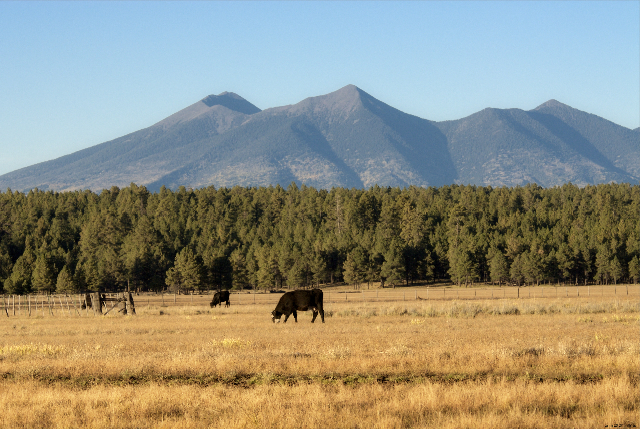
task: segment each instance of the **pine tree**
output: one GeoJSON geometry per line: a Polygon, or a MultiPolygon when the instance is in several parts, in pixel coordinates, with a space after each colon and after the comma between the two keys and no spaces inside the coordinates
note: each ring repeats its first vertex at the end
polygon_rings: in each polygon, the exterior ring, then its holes
{"type": "Polygon", "coordinates": [[[326,282],[328,272],[327,267],[326,261],[325,261],[323,256],[320,252],[316,252],[312,261],[311,268],[313,275],[313,279],[314,283],[318,286],[322,283],[326,282]]]}
{"type": "Polygon", "coordinates": [[[305,286],[305,276],[304,269],[303,265],[300,260],[295,260],[295,261],[289,270],[287,274],[287,284],[289,288],[294,288],[296,289],[301,286],[305,286]]]}
{"type": "Polygon", "coordinates": [[[13,294],[27,294],[32,292],[32,276],[36,258],[35,254],[29,245],[24,252],[17,260],[12,269],[11,274],[8,279],[5,280],[4,286],[5,292],[13,294]]]}
{"type": "Polygon", "coordinates": [[[13,266],[10,256],[6,247],[0,245],[0,284],[3,284],[5,280],[6,280],[10,277],[13,266]]]}
{"type": "Polygon", "coordinates": [[[242,289],[249,285],[249,282],[245,256],[243,254],[238,248],[230,255],[230,261],[232,268],[233,272],[233,276],[232,285],[234,289],[242,289]]]}
{"type": "Polygon", "coordinates": [[[266,289],[272,289],[277,287],[277,281],[279,274],[278,265],[273,251],[268,246],[264,246],[260,251],[258,255],[258,264],[259,268],[257,273],[258,281],[258,287],[266,289]]]}
{"type": "Polygon", "coordinates": [[[401,261],[400,254],[393,246],[385,255],[385,259],[382,265],[380,274],[383,285],[388,283],[395,287],[396,285],[400,284],[405,276],[404,266],[401,261]]]}
{"type": "Polygon", "coordinates": [[[166,284],[169,290],[174,293],[178,293],[185,289],[184,280],[178,267],[175,266],[166,271],[166,284]]]}
{"type": "Polygon", "coordinates": [[[176,266],[180,273],[182,280],[183,291],[194,290],[200,290],[202,283],[202,266],[199,262],[191,249],[187,247],[180,252],[176,257],[176,266]]]}
{"type": "Polygon", "coordinates": [[[611,277],[613,278],[614,284],[617,284],[617,280],[622,277],[623,273],[623,269],[617,257],[618,256],[614,256],[612,261],[610,263],[609,268],[611,277]]]}
{"type": "Polygon", "coordinates": [[[511,280],[520,286],[524,278],[523,271],[523,266],[522,259],[521,255],[517,255],[513,261],[510,268],[510,274],[511,280]]]}
{"type": "Polygon", "coordinates": [[[32,284],[34,289],[38,291],[50,294],[55,290],[56,280],[56,274],[50,258],[45,254],[41,254],[36,259],[32,275],[32,284]]]}
{"type": "Polygon", "coordinates": [[[343,265],[343,275],[344,281],[348,284],[353,285],[357,287],[358,283],[358,275],[357,271],[358,269],[354,261],[353,255],[350,253],[347,258],[343,265]]]}
{"type": "Polygon", "coordinates": [[[596,276],[602,284],[607,284],[609,279],[610,273],[610,254],[608,250],[605,246],[601,246],[596,255],[596,267],[597,269],[596,276]]]}
{"type": "Polygon", "coordinates": [[[636,284],[638,281],[639,276],[640,278],[640,262],[637,256],[634,256],[630,262],[628,267],[629,273],[630,278],[633,279],[633,283],[636,284]]]}
{"type": "Polygon", "coordinates": [[[142,215],[137,224],[129,235],[125,237],[121,250],[121,257],[125,274],[129,283],[132,287],[144,289],[150,288],[157,290],[164,281],[166,266],[166,260],[164,255],[163,244],[158,233],[153,227],[152,223],[147,216],[142,215]]]}
{"type": "Polygon", "coordinates": [[[58,275],[56,285],[56,293],[74,293],[77,291],[76,288],[75,283],[72,276],[67,268],[66,264],[58,275]]]}
{"type": "Polygon", "coordinates": [[[492,281],[500,284],[504,281],[509,277],[509,273],[506,259],[501,251],[497,251],[494,256],[491,260],[490,269],[490,276],[492,281]]]}

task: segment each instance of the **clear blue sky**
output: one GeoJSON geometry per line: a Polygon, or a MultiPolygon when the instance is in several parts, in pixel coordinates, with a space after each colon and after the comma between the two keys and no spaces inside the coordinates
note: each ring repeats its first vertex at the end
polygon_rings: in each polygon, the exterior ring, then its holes
{"type": "Polygon", "coordinates": [[[146,127],[208,95],[232,90],[262,109],[300,102],[305,97],[327,94],[348,84],[356,85],[373,96],[405,112],[436,121],[462,118],[486,107],[531,109],[552,98],[629,128],[640,127],[640,1],[445,2],[250,2],[0,2],[0,174],[76,151],[146,127]]]}

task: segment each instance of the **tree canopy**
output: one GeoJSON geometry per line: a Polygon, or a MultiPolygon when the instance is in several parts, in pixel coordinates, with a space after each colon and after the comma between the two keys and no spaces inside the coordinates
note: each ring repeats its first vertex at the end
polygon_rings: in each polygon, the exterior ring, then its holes
{"type": "Polygon", "coordinates": [[[157,193],[149,193],[146,188],[132,184],[122,190],[116,187],[97,193],[88,191],[58,192],[34,190],[26,194],[8,190],[0,195],[0,284],[7,294],[118,290],[128,286],[142,290],[200,290],[204,289],[305,287],[343,281],[355,286],[377,282],[390,285],[411,284],[418,282],[451,281],[460,284],[491,282],[511,284],[538,284],[542,282],[613,283],[638,281],[640,250],[640,185],[608,184],[581,188],[570,184],[547,189],[531,184],[522,187],[500,188],[455,185],[425,188],[316,189],[304,186],[245,188],[162,189],[157,193]]]}

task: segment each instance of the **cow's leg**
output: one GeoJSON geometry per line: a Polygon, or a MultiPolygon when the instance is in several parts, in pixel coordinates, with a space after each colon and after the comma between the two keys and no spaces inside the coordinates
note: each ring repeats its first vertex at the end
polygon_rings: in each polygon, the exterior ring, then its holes
{"type": "Polygon", "coordinates": [[[230,302],[228,299],[226,302],[226,307],[230,307],[230,302]]]}
{"type": "Polygon", "coordinates": [[[323,323],[325,323],[324,317],[324,313],[323,309],[321,309],[319,310],[322,322],[323,323]]]}
{"type": "Polygon", "coordinates": [[[285,314],[285,318],[283,322],[284,323],[286,323],[290,315],[291,314],[285,314]]]}
{"type": "Polygon", "coordinates": [[[297,323],[297,314],[296,310],[293,310],[293,314],[295,322],[297,323]]]}
{"type": "Polygon", "coordinates": [[[313,315],[311,323],[314,323],[315,320],[318,314],[318,313],[314,308],[313,313],[313,315]]]}

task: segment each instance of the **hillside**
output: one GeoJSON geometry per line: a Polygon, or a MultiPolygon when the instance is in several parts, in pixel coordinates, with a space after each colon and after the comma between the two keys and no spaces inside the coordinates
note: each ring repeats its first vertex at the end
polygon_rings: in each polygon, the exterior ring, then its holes
{"type": "Polygon", "coordinates": [[[367,188],[373,186],[437,186],[454,183],[499,186],[511,186],[534,182],[546,187],[571,182],[581,185],[612,182],[637,182],[640,175],[640,137],[638,131],[625,128],[599,117],[551,100],[532,110],[488,108],[462,119],[440,122],[434,122],[401,112],[352,85],[329,94],[308,98],[296,104],[261,110],[237,94],[227,92],[209,96],[147,128],[57,159],[28,167],[0,176],[0,188],[24,191],[34,188],[57,190],[86,189],[97,190],[136,183],[157,191],[160,187],[249,186],[287,185],[293,181],[320,188],[345,187],[367,188]]]}

